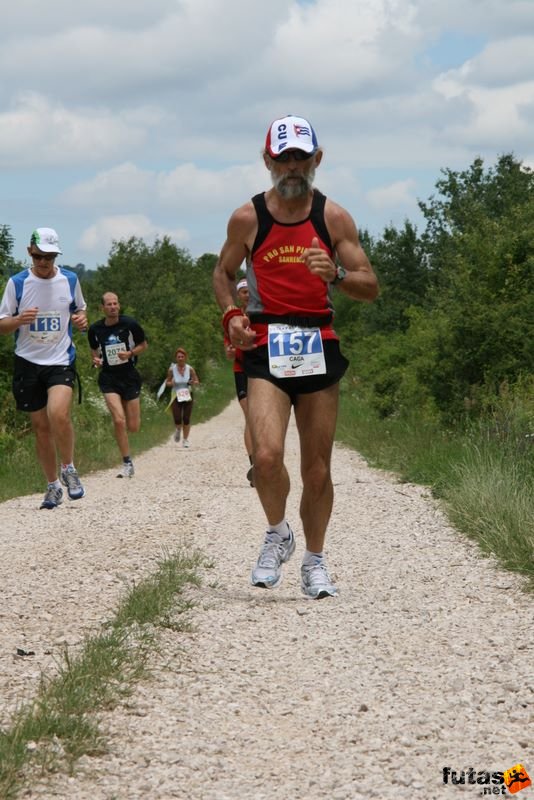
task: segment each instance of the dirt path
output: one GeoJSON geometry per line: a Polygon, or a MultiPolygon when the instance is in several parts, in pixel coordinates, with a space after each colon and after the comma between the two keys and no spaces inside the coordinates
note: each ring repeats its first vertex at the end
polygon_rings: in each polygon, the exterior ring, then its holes
{"type": "MultiPolygon", "coordinates": [[[[33,695],[42,670],[52,670],[65,644],[75,646],[86,632],[110,617],[127,583],[154,570],[163,550],[184,543],[200,549],[214,561],[195,597],[193,634],[164,634],[162,657],[155,658],[153,679],[139,686],[125,706],[105,715],[101,723],[110,737],[110,752],[103,758],[83,758],[74,777],[61,776],[25,796],[71,800],[263,800],[267,798],[337,800],[421,798],[481,797],[484,785],[444,785],[442,769],[500,772],[521,762],[534,774],[533,601],[521,591],[520,579],[501,570],[451,529],[424,488],[404,484],[368,467],[356,453],[336,446],[332,465],[337,498],[327,540],[328,563],[342,593],[338,599],[307,601],[300,593],[298,573],[303,544],[298,514],[299,485],[296,432],[290,427],[287,459],[293,486],[287,515],[297,533],[297,550],[280,588],[271,592],[251,588],[247,580],[263,534],[263,518],[257,496],[246,484],[241,412],[235,401],[216,419],[193,428],[188,452],[170,441],[137,459],[135,479],[118,481],[112,469],[85,478],[87,497],[51,512],[37,510],[41,495],[13,499],[1,505],[0,720],[3,725],[16,705],[33,695]],[[16,657],[16,648],[35,651],[34,657],[16,657]]],[[[532,788],[517,795],[523,800],[534,797],[532,788]]]]}

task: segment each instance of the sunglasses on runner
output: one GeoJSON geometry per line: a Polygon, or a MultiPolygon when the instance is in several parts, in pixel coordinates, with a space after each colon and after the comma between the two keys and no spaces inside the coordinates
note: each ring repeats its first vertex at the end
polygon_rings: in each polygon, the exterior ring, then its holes
{"type": "Polygon", "coordinates": [[[42,261],[51,262],[57,257],[57,253],[35,253],[33,252],[30,254],[33,261],[42,261]]]}
{"type": "Polygon", "coordinates": [[[273,160],[279,163],[288,163],[292,157],[296,161],[304,161],[310,159],[314,154],[314,152],[310,153],[300,150],[296,149],[283,152],[275,158],[273,160]]]}

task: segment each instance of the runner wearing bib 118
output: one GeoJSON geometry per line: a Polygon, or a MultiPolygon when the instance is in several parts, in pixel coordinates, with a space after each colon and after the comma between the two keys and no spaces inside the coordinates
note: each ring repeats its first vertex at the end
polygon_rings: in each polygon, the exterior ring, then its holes
{"type": "Polygon", "coordinates": [[[28,413],[35,436],[37,456],[48,483],[48,487],[40,508],[52,510],[58,507],[63,501],[62,483],[66,486],[69,498],[75,500],[82,498],[85,492],[74,464],[74,433],[71,418],[72,389],[76,378],[73,326],[84,331],[87,327],[86,306],[78,278],[74,272],[55,265],[55,260],[61,252],[56,231],[50,228],[38,228],[33,231],[27,251],[32,261],[31,267],[9,277],[0,305],[0,334],[15,333],[15,357],[13,388],[17,409],[28,413]],[[61,461],[61,470],[58,477],[57,454],[61,461]]]}

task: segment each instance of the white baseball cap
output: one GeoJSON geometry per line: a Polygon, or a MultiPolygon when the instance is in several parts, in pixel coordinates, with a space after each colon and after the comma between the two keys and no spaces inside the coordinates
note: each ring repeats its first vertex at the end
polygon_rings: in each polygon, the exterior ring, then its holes
{"type": "Polygon", "coordinates": [[[298,149],[310,154],[314,152],[318,149],[318,141],[314,130],[310,123],[305,119],[297,116],[291,115],[275,120],[271,125],[267,133],[265,148],[269,155],[273,158],[278,157],[284,150],[291,149],[298,149]]]}
{"type": "Polygon", "coordinates": [[[34,244],[37,248],[43,252],[50,253],[63,254],[59,246],[59,240],[57,232],[53,229],[44,227],[35,229],[32,233],[31,236],[30,244],[34,244]]]}
{"type": "Polygon", "coordinates": [[[236,286],[236,291],[238,291],[244,288],[248,288],[247,278],[240,279],[236,286]]]}

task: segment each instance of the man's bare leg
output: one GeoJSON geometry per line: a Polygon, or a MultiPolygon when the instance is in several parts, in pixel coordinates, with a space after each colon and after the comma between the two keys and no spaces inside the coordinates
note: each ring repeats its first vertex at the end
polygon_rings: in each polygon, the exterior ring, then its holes
{"type": "MultiPolygon", "coordinates": [[[[72,388],[65,385],[55,385],[48,388],[47,406],[44,410],[48,419],[48,428],[39,412],[33,412],[32,417],[32,425],[36,433],[37,451],[50,486],[57,480],[56,450],[58,451],[62,465],[69,468],[65,472],[61,469],[61,480],[67,487],[68,495],[71,500],[80,499],[86,494],[73,465],[74,455],[74,431],[70,413],[72,398],[72,388]]],[[[41,508],[50,508],[56,505],[47,505],[47,495],[41,508]]]]}
{"type": "Polygon", "coordinates": [[[319,553],[323,550],[326,532],[333,505],[333,488],[330,469],[331,457],[336,424],[339,392],[339,383],[316,393],[299,395],[295,408],[295,417],[299,433],[301,453],[301,472],[303,487],[300,509],[307,549],[312,552],[319,553]]]}
{"type": "Polygon", "coordinates": [[[248,379],[249,395],[249,423],[253,446],[253,453],[255,486],[268,521],[268,529],[263,541],[257,562],[251,573],[251,581],[254,586],[271,589],[279,585],[282,578],[282,565],[288,561],[295,549],[295,541],[293,533],[285,519],[286,503],[290,485],[289,478],[284,462],[284,452],[285,438],[291,410],[291,401],[287,395],[269,382],[261,379],[248,379]]]}
{"type": "Polygon", "coordinates": [[[37,457],[48,483],[52,483],[58,479],[57,458],[55,444],[49,422],[47,408],[45,407],[37,411],[30,413],[30,419],[35,438],[35,444],[37,457]]]}
{"type": "Polygon", "coordinates": [[[126,419],[128,433],[135,433],[139,432],[141,423],[141,405],[140,396],[131,400],[122,400],[122,404],[126,419]]]}
{"type": "Polygon", "coordinates": [[[285,439],[291,411],[291,401],[287,395],[267,380],[252,378],[248,380],[248,421],[252,442],[255,486],[269,525],[277,525],[285,518],[286,502],[290,486],[289,477],[284,462],[284,453],[285,439]]]}
{"type": "Polygon", "coordinates": [[[52,436],[60,456],[61,464],[69,464],[73,463],[74,457],[74,431],[71,418],[72,388],[65,385],[56,385],[49,387],[48,392],[47,410],[50,428],[52,436]]]}
{"type": "Polygon", "coordinates": [[[295,411],[301,446],[301,471],[303,486],[300,508],[306,543],[306,547],[301,568],[301,584],[303,592],[308,598],[313,599],[336,596],[338,591],[328,573],[323,553],[326,531],[333,505],[333,488],[330,468],[337,413],[339,386],[335,385],[322,391],[307,395],[298,395],[295,411]]]}
{"type": "Polygon", "coordinates": [[[118,393],[107,392],[103,394],[111,415],[114,428],[114,434],[120,453],[123,458],[129,456],[129,442],[128,437],[126,415],[122,400],[118,393]]]}

